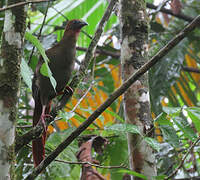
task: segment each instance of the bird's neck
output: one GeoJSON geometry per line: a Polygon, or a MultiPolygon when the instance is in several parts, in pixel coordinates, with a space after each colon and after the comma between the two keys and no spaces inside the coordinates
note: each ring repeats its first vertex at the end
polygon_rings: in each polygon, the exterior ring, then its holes
{"type": "Polygon", "coordinates": [[[81,30],[75,30],[77,31],[72,30],[68,30],[64,32],[63,40],[64,39],[68,39],[72,41],[75,41],[76,42],[78,38],[80,31],[81,30]]]}
{"type": "Polygon", "coordinates": [[[68,32],[65,31],[64,35],[60,42],[61,46],[66,49],[66,48],[70,48],[68,47],[73,48],[74,47],[75,48],[76,46],[76,42],[78,37],[77,33],[73,32],[66,31],[68,32]]]}

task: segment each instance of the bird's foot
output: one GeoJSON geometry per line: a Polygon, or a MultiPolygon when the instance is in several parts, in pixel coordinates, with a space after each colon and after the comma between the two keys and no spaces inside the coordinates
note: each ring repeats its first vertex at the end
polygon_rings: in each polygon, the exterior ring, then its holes
{"type": "Polygon", "coordinates": [[[73,90],[70,86],[66,86],[64,92],[65,93],[71,94],[72,95],[73,94],[73,90]]]}
{"type": "Polygon", "coordinates": [[[57,93],[56,96],[64,95],[65,93],[69,94],[73,94],[73,90],[70,86],[66,86],[64,90],[57,93]]]}
{"type": "Polygon", "coordinates": [[[45,118],[52,118],[52,116],[48,114],[42,114],[41,117],[41,122],[43,126],[45,131],[47,130],[47,127],[45,122],[45,118]]]}

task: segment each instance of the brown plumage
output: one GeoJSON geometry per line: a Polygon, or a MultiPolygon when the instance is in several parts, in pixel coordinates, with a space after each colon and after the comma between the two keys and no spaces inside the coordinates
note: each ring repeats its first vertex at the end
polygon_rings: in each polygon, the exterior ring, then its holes
{"type": "Polygon", "coordinates": [[[36,166],[38,166],[45,156],[45,149],[44,149],[46,137],[46,128],[44,118],[49,113],[50,109],[50,103],[52,99],[56,97],[57,94],[63,91],[66,85],[70,78],[72,72],[74,68],[76,48],[76,42],[79,34],[82,27],[88,24],[80,20],[70,20],[67,24],[62,40],[54,46],[46,51],[46,54],[50,61],[49,64],[52,74],[55,79],[57,83],[56,88],[56,93],[48,77],[43,76],[40,72],[40,69],[44,61],[42,57],[40,57],[38,64],[37,64],[33,80],[32,90],[35,103],[33,118],[33,126],[37,125],[39,121],[42,121],[43,127],[44,125],[44,130],[43,135],[32,142],[32,148],[34,164],[36,166]]]}

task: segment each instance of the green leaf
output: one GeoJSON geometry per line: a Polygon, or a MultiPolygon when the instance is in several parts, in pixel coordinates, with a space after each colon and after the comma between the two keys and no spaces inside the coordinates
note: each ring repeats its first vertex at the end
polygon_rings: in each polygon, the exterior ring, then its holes
{"type": "Polygon", "coordinates": [[[56,85],[56,81],[52,75],[52,73],[48,65],[49,60],[47,56],[46,55],[45,51],[41,44],[37,38],[31,34],[27,32],[26,31],[25,36],[26,40],[30,41],[39,51],[44,61],[43,65],[41,67],[40,71],[42,75],[49,77],[52,85],[55,91],[56,85]]]}
{"type": "Polygon", "coordinates": [[[154,180],[162,180],[166,177],[168,176],[165,175],[161,175],[153,177],[156,179],[154,180]]]}
{"type": "Polygon", "coordinates": [[[99,78],[99,80],[103,81],[103,87],[101,87],[105,89],[103,90],[108,93],[108,94],[114,91],[115,87],[114,85],[114,81],[112,75],[111,76],[111,71],[104,67],[103,67],[96,69],[94,73],[95,73],[95,78],[99,78]]]}
{"type": "Polygon", "coordinates": [[[48,7],[48,3],[50,2],[43,2],[35,4],[35,8],[44,14],[45,14],[46,11],[48,7]]]}
{"type": "Polygon", "coordinates": [[[111,111],[108,109],[106,109],[105,112],[108,113],[123,123],[126,121],[118,115],[118,114],[113,111],[111,111]]]}
{"type": "Polygon", "coordinates": [[[56,87],[56,83],[57,85],[56,81],[53,76],[48,77],[50,78],[50,81],[55,91],[56,91],[55,89],[56,87]]]}
{"type": "MultiPolygon", "coordinates": [[[[105,150],[106,156],[99,155],[97,160],[98,160],[101,162],[105,162],[105,157],[108,164],[106,164],[104,165],[114,166],[117,164],[122,164],[120,163],[125,162],[125,165],[129,166],[127,160],[129,156],[128,152],[127,143],[127,137],[125,134],[117,137],[113,138],[109,140],[110,142],[106,148],[106,152],[105,150]]],[[[115,170],[112,170],[110,179],[115,180],[122,180],[123,178],[123,173],[121,173],[115,170]]]]}
{"type": "Polygon", "coordinates": [[[152,3],[151,4],[155,1],[153,0],[144,0],[148,3],[152,3]]]}
{"type": "Polygon", "coordinates": [[[114,124],[114,125],[107,127],[105,127],[105,130],[109,130],[122,132],[129,133],[137,134],[141,134],[139,129],[136,125],[128,124],[114,124]]]}
{"type": "Polygon", "coordinates": [[[182,108],[180,107],[163,107],[163,111],[169,115],[173,115],[179,113],[180,113],[182,108]]]}
{"type": "Polygon", "coordinates": [[[61,132],[55,132],[51,134],[48,138],[48,141],[46,143],[47,148],[49,146],[55,147],[59,144],[68,136],[76,129],[73,127],[69,127],[68,129],[64,130],[61,132]]]}
{"type": "Polygon", "coordinates": [[[145,137],[144,140],[154,149],[158,151],[160,150],[160,144],[154,139],[149,137],[145,137]]]}
{"type": "Polygon", "coordinates": [[[167,119],[167,114],[164,112],[162,112],[162,113],[158,115],[154,121],[156,122],[160,125],[168,125],[172,126],[173,124],[174,123],[170,122],[171,121],[167,119]]]}
{"type": "Polygon", "coordinates": [[[179,147],[181,146],[180,144],[179,137],[178,137],[174,128],[170,126],[166,125],[162,125],[161,127],[160,125],[160,128],[162,132],[162,134],[165,140],[166,141],[171,144],[171,145],[175,147],[179,147]]]}
{"type": "Polygon", "coordinates": [[[60,112],[59,115],[61,117],[66,121],[75,116],[75,113],[73,112],[60,112]]]}
{"type": "Polygon", "coordinates": [[[29,66],[32,70],[33,72],[35,70],[38,63],[38,57],[34,55],[33,55],[29,64],[29,66]]]}
{"type": "Polygon", "coordinates": [[[49,64],[43,63],[40,69],[40,73],[45,76],[49,77],[51,83],[55,91],[56,85],[57,84],[56,81],[52,75],[52,73],[48,65],[49,64]]]}
{"type": "MultiPolygon", "coordinates": [[[[65,166],[61,164],[63,163],[57,162],[52,162],[50,168],[49,173],[48,173],[50,177],[44,179],[55,179],[53,180],[62,179],[68,179],[67,176],[69,177],[69,173],[70,174],[72,169],[70,168],[69,164],[64,163],[65,165],[65,166]]],[[[60,132],[55,132],[50,135],[45,145],[46,153],[48,154],[53,151],[58,144],[59,144],[76,129],[74,128],[69,128],[65,130],[60,132]]],[[[57,158],[57,159],[65,161],[76,161],[77,159],[75,154],[79,151],[78,145],[76,141],[73,141],[62,153],[61,152],[57,158]]],[[[76,177],[75,179],[77,179],[76,177]]]]}
{"type": "Polygon", "coordinates": [[[173,122],[177,125],[187,138],[189,138],[189,139],[194,141],[197,137],[195,133],[192,129],[191,127],[190,129],[190,125],[186,120],[185,122],[184,118],[179,117],[176,117],[172,118],[173,122]]]}
{"type": "Polygon", "coordinates": [[[157,33],[165,31],[165,29],[162,24],[158,23],[155,21],[150,23],[151,29],[152,30],[157,33]]]}
{"type": "Polygon", "coordinates": [[[81,115],[75,114],[74,117],[76,119],[80,122],[84,122],[86,119],[86,118],[79,116],[81,115]]]}
{"type": "Polygon", "coordinates": [[[46,64],[44,63],[43,63],[40,69],[40,73],[43,75],[48,77],[48,68],[46,64]]]}
{"type": "Polygon", "coordinates": [[[126,173],[134,176],[137,177],[147,180],[147,177],[145,175],[138,173],[134,171],[128,170],[119,170],[120,173],[126,173]]]}
{"type": "Polygon", "coordinates": [[[188,113],[188,115],[191,119],[194,124],[194,125],[198,132],[200,132],[200,108],[194,107],[190,108],[185,108],[185,109],[188,113]]]}
{"type": "Polygon", "coordinates": [[[39,51],[43,58],[45,62],[49,62],[49,60],[45,53],[45,51],[40,42],[36,37],[31,34],[27,32],[26,31],[25,36],[26,40],[30,41],[39,51]]]}
{"type": "Polygon", "coordinates": [[[30,70],[28,65],[24,59],[22,57],[21,65],[20,69],[21,67],[21,75],[24,81],[31,90],[32,88],[32,76],[31,78],[32,74],[30,70]]]}

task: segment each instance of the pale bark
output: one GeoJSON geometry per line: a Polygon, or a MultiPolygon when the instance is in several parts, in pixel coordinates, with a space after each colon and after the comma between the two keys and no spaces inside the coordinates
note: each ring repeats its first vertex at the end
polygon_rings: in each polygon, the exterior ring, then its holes
{"type": "MultiPolygon", "coordinates": [[[[18,99],[17,94],[19,90],[20,74],[20,65],[22,50],[25,28],[25,13],[23,5],[22,7],[15,8],[5,11],[4,28],[3,28],[1,49],[0,64],[0,179],[6,179],[4,180],[14,179],[14,168],[15,158],[14,147],[15,131],[15,127],[17,107],[17,103],[18,99]]],[[[19,0],[8,0],[7,5],[15,3],[20,2],[19,0]]]]}
{"type": "MultiPolygon", "coordinates": [[[[123,81],[127,80],[127,79],[147,61],[148,43],[148,18],[146,14],[145,0],[120,0],[120,19],[121,41],[121,52],[122,74],[123,81]]],[[[141,133],[146,136],[150,135],[146,133],[153,127],[150,110],[149,94],[148,83],[148,75],[146,74],[134,83],[128,90],[124,95],[123,103],[124,105],[125,119],[126,123],[137,125],[140,129],[141,133]]],[[[155,164],[155,159],[151,148],[143,139],[140,135],[132,134],[128,134],[128,141],[129,157],[130,167],[132,170],[145,175],[149,178],[156,175],[155,164]]]]}

